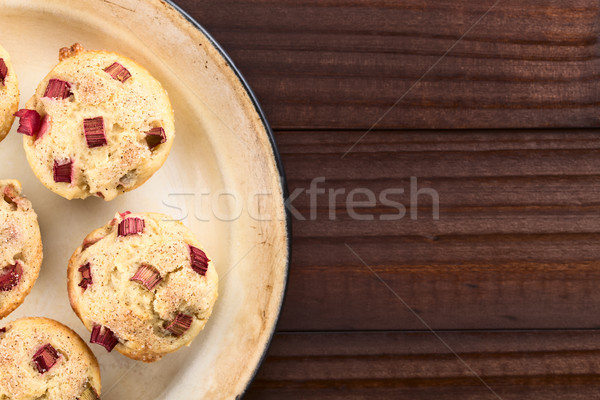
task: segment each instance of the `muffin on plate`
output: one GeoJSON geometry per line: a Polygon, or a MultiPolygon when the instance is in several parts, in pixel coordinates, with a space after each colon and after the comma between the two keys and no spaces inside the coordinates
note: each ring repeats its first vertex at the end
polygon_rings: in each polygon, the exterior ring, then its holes
{"type": "Polygon", "coordinates": [[[28,161],[33,171],[43,184],[54,192],[68,199],[98,196],[108,201],[123,193],[139,187],[159,169],[168,157],[175,135],[173,112],[168,95],[159,82],[145,69],[130,59],[111,52],[101,51],[86,51],[77,44],[60,50],[60,61],[40,83],[35,94],[16,115],[20,117],[19,131],[25,135],[23,142],[28,161]]]}
{"type": "Polygon", "coordinates": [[[99,365],[95,357],[84,341],[73,331],[59,322],[44,318],[24,318],[15,321],[0,329],[0,398],[14,400],[33,400],[42,399],[65,400],[98,400],[101,388],[99,365]]]}
{"type": "Polygon", "coordinates": [[[100,344],[110,352],[114,347],[121,353],[133,359],[148,362],[156,361],[165,355],[191,343],[204,327],[211,313],[218,294],[218,277],[215,268],[198,241],[189,229],[180,222],[162,214],[154,213],[126,213],[118,214],[105,226],[90,233],[71,257],[68,267],[68,292],[73,309],[91,333],[91,343],[100,344]]]}
{"type": "Polygon", "coordinates": [[[0,142],[4,139],[10,130],[14,120],[14,113],[17,111],[19,102],[19,95],[18,80],[13,68],[9,54],[1,45],[0,48],[0,142]]]}
{"type": "Polygon", "coordinates": [[[0,180],[0,318],[7,316],[20,305],[31,290],[39,274],[43,256],[41,237],[36,214],[29,200],[21,196],[21,183],[16,180],[0,180]]]}

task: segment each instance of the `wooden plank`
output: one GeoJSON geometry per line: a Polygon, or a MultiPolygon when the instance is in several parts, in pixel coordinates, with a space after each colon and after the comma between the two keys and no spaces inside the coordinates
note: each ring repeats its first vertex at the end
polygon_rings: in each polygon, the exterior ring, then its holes
{"type": "Polygon", "coordinates": [[[280,326],[281,330],[424,329],[423,323],[348,249],[347,244],[422,318],[435,329],[473,329],[600,328],[600,293],[596,290],[600,275],[600,218],[600,189],[598,182],[600,167],[600,132],[596,130],[548,130],[539,132],[517,131],[412,132],[408,131],[372,132],[344,159],[339,158],[361,132],[277,132],[277,139],[290,180],[290,191],[303,190],[291,203],[306,220],[294,220],[294,247],[289,288],[280,326]],[[378,199],[374,206],[357,210],[360,215],[373,215],[373,220],[357,220],[348,213],[345,195],[337,196],[333,203],[336,212],[330,214],[329,189],[345,189],[346,194],[356,188],[370,189],[378,199]],[[419,195],[417,219],[411,219],[410,178],[418,177],[418,188],[434,188],[439,196],[439,221],[433,218],[431,196],[419,195]],[[379,202],[379,193],[388,188],[404,188],[406,193],[393,197],[406,207],[406,216],[396,220],[380,220],[398,211],[379,202]],[[305,191],[317,175],[326,178],[320,186],[327,191],[317,196],[315,220],[311,220],[310,196],[305,191]]]}
{"type": "Polygon", "coordinates": [[[366,2],[355,0],[255,0],[215,1],[179,0],[179,4],[208,29],[231,56],[257,94],[274,128],[294,128],[313,129],[336,128],[368,129],[377,122],[376,128],[504,128],[527,127],[586,127],[599,125],[600,117],[596,111],[600,101],[598,70],[598,33],[599,3],[591,0],[558,1],[502,0],[461,40],[457,42],[486,12],[496,0],[426,0],[387,0],[366,2]],[[388,109],[402,97],[397,106],[378,122],[388,109]],[[417,85],[404,97],[405,92],[418,81],[417,85]],[[439,59],[451,48],[446,57],[439,59]]]}
{"type": "MultiPolygon", "coordinates": [[[[437,265],[431,264],[406,266],[400,261],[390,261],[389,265],[370,264],[371,269],[392,288],[393,292],[380,282],[373,272],[365,267],[342,245],[329,245],[317,250],[313,247],[297,246],[296,252],[309,251],[324,255],[327,251],[338,256],[337,263],[347,261],[349,265],[334,267],[330,265],[307,266],[294,262],[290,278],[289,288],[279,327],[283,330],[386,329],[426,329],[422,320],[435,329],[532,328],[600,327],[600,317],[597,312],[600,305],[597,283],[600,278],[598,262],[584,263],[519,263],[512,261],[487,263],[483,262],[472,263],[460,262],[437,265]]],[[[371,253],[384,253],[383,257],[394,257],[394,252],[388,249],[399,245],[383,240],[379,240],[367,249],[351,241],[352,248],[369,264],[371,253]]],[[[466,253],[475,252],[477,247],[462,247],[466,253]]],[[[513,248],[501,247],[496,252],[511,252],[513,248]]],[[[544,256],[543,251],[539,251],[531,257],[544,256]]]]}
{"type": "Polygon", "coordinates": [[[498,399],[474,374],[475,373],[503,399],[537,399],[541,398],[582,399],[596,398],[600,385],[600,331],[522,331],[518,332],[438,332],[439,337],[449,346],[451,351],[433,334],[424,332],[297,333],[277,334],[267,357],[247,395],[246,399],[396,399],[400,398],[421,399],[498,399]]]}

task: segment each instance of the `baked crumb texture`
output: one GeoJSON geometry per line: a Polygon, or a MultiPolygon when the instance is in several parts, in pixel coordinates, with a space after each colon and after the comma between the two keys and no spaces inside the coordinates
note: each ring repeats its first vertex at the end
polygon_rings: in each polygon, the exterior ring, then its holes
{"type": "Polygon", "coordinates": [[[144,68],[127,58],[114,53],[102,51],[86,51],[78,43],[68,48],[61,49],[59,62],[39,85],[34,96],[26,103],[26,109],[36,110],[42,119],[40,132],[31,136],[24,136],[24,146],[28,161],[36,175],[47,188],[68,199],[97,196],[109,201],[117,196],[140,186],[160,168],[168,156],[175,135],[172,107],[166,92],[158,81],[144,68]],[[158,132],[162,128],[164,136],[148,134],[158,132]]]}
{"type": "Polygon", "coordinates": [[[194,270],[190,246],[205,254],[204,249],[186,226],[168,216],[156,213],[124,214],[115,214],[115,218],[103,227],[90,233],[71,257],[68,268],[68,289],[72,307],[87,328],[91,331],[96,325],[108,328],[118,340],[115,349],[130,358],[147,362],[157,361],[163,356],[191,343],[204,327],[211,313],[218,294],[218,277],[212,262],[207,258],[204,264],[197,262],[194,270]]]}
{"type": "Polygon", "coordinates": [[[36,214],[29,200],[21,195],[21,183],[16,180],[0,180],[0,318],[7,316],[21,304],[33,286],[39,274],[43,257],[41,237],[36,214]]]}
{"type": "Polygon", "coordinates": [[[76,43],[69,47],[60,48],[59,53],[59,61],[62,61],[66,59],[77,55],[85,51],[84,47],[79,43],[76,43]]]}
{"type": "Polygon", "coordinates": [[[67,327],[56,321],[44,318],[23,318],[15,321],[5,326],[0,332],[0,400],[37,400],[41,399],[54,400],[75,400],[81,398],[85,391],[93,390],[100,395],[101,387],[99,366],[95,357],[87,345],[77,334],[67,327]],[[57,359],[50,359],[54,364],[45,371],[33,360],[39,351],[48,344],[56,351],[57,359]]]}
{"type": "Polygon", "coordinates": [[[0,142],[4,139],[10,130],[14,120],[14,113],[17,111],[19,102],[19,89],[17,76],[12,65],[10,56],[6,50],[0,45],[0,131],[0,142]]]}

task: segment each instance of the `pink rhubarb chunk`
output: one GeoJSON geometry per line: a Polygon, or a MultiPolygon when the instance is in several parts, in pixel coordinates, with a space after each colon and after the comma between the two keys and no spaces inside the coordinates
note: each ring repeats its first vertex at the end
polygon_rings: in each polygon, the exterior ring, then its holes
{"type": "Polygon", "coordinates": [[[152,149],[162,143],[166,142],[166,135],[164,129],[161,127],[157,127],[150,130],[146,132],[146,140],[149,148],[152,149]]]}
{"type": "Polygon", "coordinates": [[[71,183],[72,179],[72,167],[73,163],[71,159],[63,161],[54,160],[53,172],[54,182],[60,182],[71,183]]]}
{"type": "Polygon", "coordinates": [[[51,344],[46,344],[37,351],[33,357],[33,362],[37,369],[40,374],[43,374],[52,368],[56,363],[60,355],[56,350],[51,344]]]}
{"type": "Polygon", "coordinates": [[[95,117],[97,118],[84,119],[83,124],[84,128],[84,132],[86,141],[89,148],[99,147],[103,146],[107,144],[105,133],[103,117],[95,117]]]}
{"type": "Polygon", "coordinates": [[[68,98],[71,94],[71,87],[69,83],[65,81],[58,79],[50,79],[49,81],[43,97],[47,98],[62,99],[68,98]]]}
{"type": "Polygon", "coordinates": [[[4,188],[4,190],[3,197],[5,202],[17,206],[20,201],[19,196],[14,186],[10,185],[9,185],[4,188]]]}
{"type": "Polygon", "coordinates": [[[49,132],[51,128],[51,118],[49,115],[45,115],[42,119],[40,128],[36,138],[36,141],[42,138],[45,134],[49,132]]]}
{"type": "Polygon", "coordinates": [[[8,291],[12,290],[16,286],[17,286],[23,274],[23,270],[21,265],[18,260],[14,265],[10,265],[4,268],[0,273],[0,291],[8,291]]]}
{"type": "Polygon", "coordinates": [[[128,80],[131,76],[130,72],[122,65],[116,62],[103,70],[106,72],[111,75],[112,78],[119,81],[123,83],[128,80]]]}
{"type": "Polygon", "coordinates": [[[82,273],[80,274],[82,275],[82,279],[78,285],[78,286],[82,287],[84,291],[88,288],[87,287],[93,283],[92,275],[91,274],[90,264],[89,262],[82,266],[77,270],[82,273]]]}
{"type": "Polygon", "coordinates": [[[127,236],[133,234],[143,233],[145,225],[145,221],[140,218],[127,218],[119,223],[118,230],[118,236],[127,236]]]}
{"type": "Polygon", "coordinates": [[[41,118],[39,114],[36,110],[22,109],[13,114],[20,118],[19,125],[17,132],[29,136],[33,136],[37,135],[40,129],[41,123],[41,118]]]}
{"type": "Polygon", "coordinates": [[[208,262],[210,261],[202,250],[190,245],[189,248],[190,248],[191,266],[194,271],[201,275],[205,276],[208,269],[208,262]]]}
{"type": "Polygon", "coordinates": [[[172,322],[165,326],[165,329],[171,332],[173,335],[178,337],[184,334],[191,326],[192,320],[193,322],[193,317],[182,313],[179,313],[172,322]]]}
{"type": "Polygon", "coordinates": [[[3,58],[0,58],[0,82],[3,86],[5,83],[5,79],[8,74],[8,69],[3,58]]]}
{"type": "Polygon", "coordinates": [[[109,328],[99,325],[94,325],[93,329],[91,334],[90,343],[98,344],[104,347],[110,353],[117,344],[118,344],[118,340],[114,334],[109,328]]]}
{"type": "Polygon", "coordinates": [[[152,290],[156,285],[162,281],[162,278],[159,272],[152,266],[146,264],[142,264],[138,269],[134,275],[130,280],[137,282],[144,286],[149,290],[152,290]]]}

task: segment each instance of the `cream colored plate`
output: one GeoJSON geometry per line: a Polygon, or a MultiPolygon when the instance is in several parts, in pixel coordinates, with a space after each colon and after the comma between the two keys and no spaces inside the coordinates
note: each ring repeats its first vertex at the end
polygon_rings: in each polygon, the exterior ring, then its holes
{"type": "Polygon", "coordinates": [[[10,53],[20,81],[22,106],[31,95],[37,84],[56,62],[59,48],[79,41],[88,49],[104,49],[119,52],[147,67],[163,84],[169,93],[175,110],[177,138],[166,164],[143,186],[108,203],[96,198],[67,201],[47,190],[37,181],[26,162],[21,136],[16,133],[16,122],[8,137],[0,145],[0,178],[18,178],[39,216],[45,255],[40,277],[24,304],[0,324],[25,316],[44,316],[56,319],[73,328],[87,341],[90,335],[69,307],[66,286],[66,267],[70,255],[87,233],[112,218],[114,212],[127,210],[164,212],[180,219],[194,231],[208,249],[221,278],[220,297],[207,327],[192,345],[153,364],[134,362],[116,352],[108,354],[101,346],[91,345],[102,367],[103,399],[232,399],[242,393],[254,373],[267,346],[279,313],[287,276],[288,238],[280,175],[268,131],[243,84],[210,39],[174,8],[159,0],[0,0],[0,42],[10,53]]]}

